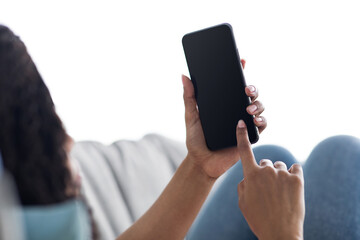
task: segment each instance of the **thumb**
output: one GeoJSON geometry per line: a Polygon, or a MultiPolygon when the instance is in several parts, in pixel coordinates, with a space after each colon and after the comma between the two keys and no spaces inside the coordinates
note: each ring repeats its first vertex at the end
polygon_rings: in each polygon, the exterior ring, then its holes
{"type": "Polygon", "coordinates": [[[239,152],[242,164],[244,177],[245,177],[255,168],[257,164],[255,159],[251,148],[251,144],[249,141],[247,128],[245,122],[241,119],[238,123],[236,131],[237,141],[237,148],[239,152]]]}
{"type": "Polygon", "coordinates": [[[185,108],[185,115],[186,125],[192,118],[193,120],[196,113],[197,115],[197,103],[195,98],[195,94],[194,87],[190,79],[187,77],[183,75],[182,74],[182,79],[184,90],[183,96],[185,108]]]}

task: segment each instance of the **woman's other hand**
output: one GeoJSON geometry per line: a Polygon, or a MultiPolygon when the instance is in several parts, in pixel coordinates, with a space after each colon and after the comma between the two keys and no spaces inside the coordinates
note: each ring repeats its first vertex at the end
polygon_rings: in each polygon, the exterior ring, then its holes
{"type": "Polygon", "coordinates": [[[288,170],[284,162],[275,162],[274,164],[269,160],[265,159],[261,160],[259,166],[256,162],[248,138],[246,126],[243,121],[239,121],[237,129],[237,137],[238,145],[237,149],[241,157],[243,168],[244,179],[238,185],[239,206],[253,233],[261,240],[265,239],[268,240],[274,239],[283,240],[303,239],[303,226],[305,214],[304,187],[304,182],[302,168],[299,164],[295,164],[288,170]]]}

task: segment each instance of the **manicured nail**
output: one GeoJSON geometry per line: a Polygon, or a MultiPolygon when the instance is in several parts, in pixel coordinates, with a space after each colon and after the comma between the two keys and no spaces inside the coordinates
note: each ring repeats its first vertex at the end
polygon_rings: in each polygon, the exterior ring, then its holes
{"type": "Polygon", "coordinates": [[[254,86],[250,85],[249,87],[248,85],[248,89],[249,89],[251,93],[255,93],[256,90],[254,86]]]}
{"type": "Polygon", "coordinates": [[[248,108],[248,110],[252,113],[254,113],[257,109],[257,107],[254,103],[252,106],[251,104],[248,108]]]}
{"type": "Polygon", "coordinates": [[[262,122],[264,120],[260,117],[257,117],[255,118],[256,122],[262,122]]]}
{"type": "Polygon", "coordinates": [[[241,128],[245,128],[246,126],[243,120],[240,120],[238,123],[238,127],[241,128]]]}

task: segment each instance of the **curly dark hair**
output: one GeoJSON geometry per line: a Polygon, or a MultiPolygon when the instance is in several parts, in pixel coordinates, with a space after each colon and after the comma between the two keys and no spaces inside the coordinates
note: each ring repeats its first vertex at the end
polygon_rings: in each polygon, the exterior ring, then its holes
{"type": "Polygon", "coordinates": [[[65,148],[67,134],[60,119],[56,113],[54,104],[50,95],[49,91],[30,56],[23,42],[7,27],[0,25],[0,148],[3,156],[4,166],[13,176],[17,187],[21,203],[25,205],[41,205],[61,202],[74,197],[68,190],[71,182],[71,173],[67,161],[68,157],[65,148]]]}
{"type": "Polygon", "coordinates": [[[84,196],[76,196],[78,190],[74,184],[69,166],[66,146],[68,136],[60,119],[57,114],[49,91],[30,56],[23,42],[6,26],[0,25],[0,146],[4,167],[13,175],[22,205],[44,205],[63,202],[77,197],[85,203],[90,217],[90,224],[92,228],[92,239],[99,239],[99,233],[92,212],[84,196]]]}

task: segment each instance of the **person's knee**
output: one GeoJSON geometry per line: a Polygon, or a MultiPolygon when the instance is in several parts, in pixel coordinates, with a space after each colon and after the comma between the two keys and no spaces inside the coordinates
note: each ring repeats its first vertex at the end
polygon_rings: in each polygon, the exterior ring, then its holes
{"type": "Polygon", "coordinates": [[[255,147],[253,150],[255,158],[258,163],[262,159],[269,159],[273,162],[280,161],[284,162],[287,166],[289,169],[292,164],[296,162],[295,158],[293,156],[288,150],[283,147],[275,145],[260,145],[262,146],[255,147]]]}
{"type": "Polygon", "coordinates": [[[332,161],[341,161],[344,165],[348,161],[352,161],[360,156],[360,141],[357,137],[343,135],[336,136],[330,137],[326,139],[321,142],[314,148],[309,157],[308,161],[312,162],[313,161],[319,162],[323,161],[323,164],[328,164],[332,161]]]}
{"type": "Polygon", "coordinates": [[[353,136],[345,135],[339,135],[337,136],[333,136],[326,139],[319,143],[319,145],[325,145],[329,147],[336,146],[343,146],[354,145],[359,146],[360,142],[359,139],[353,136]]]}
{"type": "Polygon", "coordinates": [[[339,135],[337,136],[333,136],[326,139],[322,141],[314,148],[313,152],[331,152],[336,151],[334,152],[344,151],[348,151],[352,149],[356,150],[360,148],[360,140],[357,138],[352,136],[344,135],[339,135]]]}

